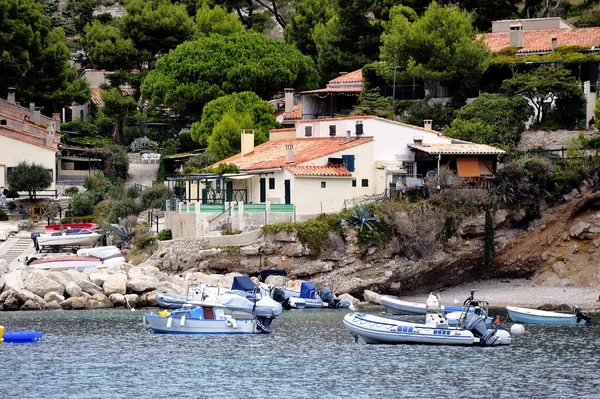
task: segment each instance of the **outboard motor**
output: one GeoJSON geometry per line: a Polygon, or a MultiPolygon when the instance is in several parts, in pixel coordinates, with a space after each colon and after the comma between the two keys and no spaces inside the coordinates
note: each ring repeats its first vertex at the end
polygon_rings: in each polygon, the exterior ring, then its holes
{"type": "Polygon", "coordinates": [[[591,317],[586,314],[582,311],[578,305],[574,305],[573,308],[573,312],[576,316],[576,320],[578,324],[581,320],[585,320],[588,323],[592,322],[591,321],[591,317]]]}
{"type": "Polygon", "coordinates": [[[281,304],[284,309],[290,309],[291,307],[289,304],[289,298],[286,298],[285,293],[283,289],[279,287],[275,287],[271,289],[270,294],[271,298],[277,302],[281,304]]]}
{"type": "Polygon", "coordinates": [[[332,292],[329,288],[325,287],[321,288],[321,289],[319,294],[323,302],[327,303],[329,306],[329,308],[337,308],[333,293],[332,292]]]}
{"type": "Polygon", "coordinates": [[[467,316],[465,324],[465,328],[473,333],[474,336],[480,339],[481,344],[486,346],[499,345],[506,345],[510,344],[511,340],[510,334],[506,330],[492,329],[488,329],[485,323],[485,319],[481,316],[469,313],[467,316]]]}
{"type": "Polygon", "coordinates": [[[36,251],[40,252],[38,251],[40,250],[39,245],[37,239],[40,235],[40,233],[38,232],[32,232],[31,235],[31,239],[33,240],[36,251]]]}
{"type": "Polygon", "coordinates": [[[254,314],[259,327],[263,333],[270,333],[270,327],[272,320],[276,317],[281,314],[282,310],[282,305],[274,300],[270,298],[266,297],[261,299],[257,301],[253,309],[254,314]]]}

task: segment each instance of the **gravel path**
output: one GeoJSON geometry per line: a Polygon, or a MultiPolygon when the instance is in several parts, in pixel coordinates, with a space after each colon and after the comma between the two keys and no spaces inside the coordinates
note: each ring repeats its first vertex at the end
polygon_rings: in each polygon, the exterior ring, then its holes
{"type": "MultiPolygon", "coordinates": [[[[471,289],[477,289],[476,297],[486,300],[493,306],[519,306],[536,308],[545,304],[559,305],[565,304],[572,306],[576,304],[585,310],[600,309],[600,289],[565,287],[546,287],[535,285],[531,280],[515,279],[503,279],[499,280],[484,280],[439,290],[443,304],[452,304],[456,301],[461,304],[469,295],[471,289]]],[[[410,296],[401,296],[401,300],[424,303],[429,294],[410,296]]]]}

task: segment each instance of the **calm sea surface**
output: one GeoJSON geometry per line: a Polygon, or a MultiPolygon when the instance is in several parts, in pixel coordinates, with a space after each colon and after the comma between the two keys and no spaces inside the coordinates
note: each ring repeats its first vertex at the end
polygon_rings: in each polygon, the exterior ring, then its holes
{"type": "MultiPolygon", "coordinates": [[[[347,310],[305,310],[287,311],[273,323],[272,335],[248,336],[201,336],[155,335],[143,329],[141,311],[30,312],[0,312],[0,323],[9,331],[34,329],[45,333],[41,344],[0,344],[0,398],[324,398],[600,398],[600,325],[581,327],[556,327],[526,326],[526,334],[513,337],[512,346],[490,348],[411,345],[368,345],[355,342],[343,326],[342,320],[347,310]]],[[[510,330],[510,323],[502,326],[510,330]]]]}

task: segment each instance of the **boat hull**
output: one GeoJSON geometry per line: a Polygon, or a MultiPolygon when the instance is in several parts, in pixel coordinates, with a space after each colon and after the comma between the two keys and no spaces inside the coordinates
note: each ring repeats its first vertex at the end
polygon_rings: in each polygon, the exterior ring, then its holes
{"type": "Polygon", "coordinates": [[[4,332],[0,337],[2,338],[4,343],[31,343],[40,342],[44,333],[36,331],[22,331],[20,332],[4,332]]]}
{"type": "MultiPolygon", "coordinates": [[[[387,296],[382,296],[380,300],[380,304],[386,308],[391,314],[398,315],[426,315],[426,307],[425,303],[417,303],[405,301],[387,296]]],[[[463,308],[460,306],[441,306],[442,311],[447,314],[451,312],[460,312],[463,308]]]]}
{"type": "Polygon", "coordinates": [[[28,264],[30,266],[37,269],[47,270],[52,269],[75,269],[82,270],[82,269],[106,267],[106,265],[96,258],[73,256],[62,256],[58,257],[38,259],[28,264]]]}
{"type": "Polygon", "coordinates": [[[263,332],[258,327],[255,319],[239,320],[234,319],[210,320],[186,319],[180,315],[171,317],[171,316],[164,317],[151,313],[144,313],[144,325],[154,333],[159,334],[259,334],[263,332]]]}
{"type": "Polygon", "coordinates": [[[587,321],[581,318],[578,322],[575,314],[565,314],[534,309],[514,307],[506,307],[510,317],[515,322],[525,324],[550,325],[584,325],[587,321]]]}
{"type": "Polygon", "coordinates": [[[93,245],[97,243],[101,235],[97,233],[92,233],[88,234],[83,234],[61,235],[54,236],[48,235],[41,235],[37,238],[37,242],[40,247],[51,247],[74,246],[89,246],[93,245]]]}
{"type": "Polygon", "coordinates": [[[48,231],[60,231],[62,226],[63,231],[64,230],[73,229],[87,229],[92,230],[97,229],[101,226],[95,223],[71,223],[69,224],[59,224],[49,225],[45,226],[45,230],[48,231]]]}

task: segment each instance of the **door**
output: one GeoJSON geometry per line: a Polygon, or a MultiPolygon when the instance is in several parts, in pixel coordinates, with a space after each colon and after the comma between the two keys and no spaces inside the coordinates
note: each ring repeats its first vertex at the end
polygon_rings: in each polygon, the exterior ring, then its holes
{"type": "Polygon", "coordinates": [[[234,201],[233,194],[233,182],[229,181],[227,182],[226,183],[226,201],[228,201],[229,202],[234,201]]]}
{"type": "Polygon", "coordinates": [[[291,204],[291,199],[290,180],[288,179],[284,181],[284,196],[285,204],[291,204]]]}
{"type": "Polygon", "coordinates": [[[260,178],[260,203],[265,203],[266,201],[266,179],[264,178],[260,178]]]}

